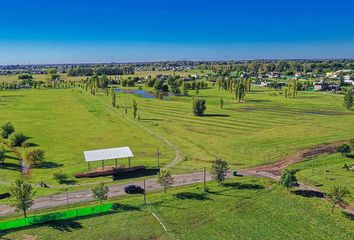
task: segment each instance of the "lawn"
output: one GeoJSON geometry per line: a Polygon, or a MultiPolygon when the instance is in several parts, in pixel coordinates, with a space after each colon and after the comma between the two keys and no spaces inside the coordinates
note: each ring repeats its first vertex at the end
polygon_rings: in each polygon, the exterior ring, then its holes
{"type": "Polygon", "coordinates": [[[218,186],[213,183],[208,184],[209,193],[205,194],[201,191],[202,185],[193,185],[169,190],[167,194],[159,193],[148,194],[149,205],[144,207],[142,196],[123,198],[115,201],[123,205],[122,211],[112,214],[45,225],[0,234],[5,239],[103,239],[255,239],[354,239],[354,221],[341,213],[337,208],[333,215],[327,202],[314,198],[307,198],[290,193],[267,180],[252,178],[236,178],[228,180],[224,186],[218,186]],[[167,233],[153,216],[151,211],[155,213],[166,228],[167,233]]]}
{"type": "Polygon", "coordinates": [[[290,167],[291,169],[295,169],[299,170],[297,174],[299,180],[303,182],[317,187],[325,192],[329,192],[334,185],[338,186],[347,187],[351,193],[351,196],[347,198],[347,201],[353,205],[354,205],[354,171],[348,171],[343,168],[345,163],[349,166],[354,165],[354,160],[352,156],[348,157],[344,157],[339,154],[334,154],[332,155],[324,155],[313,158],[314,162],[310,159],[304,162],[298,163],[290,167]],[[313,171],[312,170],[312,163],[314,164],[313,171]]]}
{"type": "MultiPolygon", "coordinates": [[[[83,157],[83,151],[87,150],[125,146],[130,146],[135,156],[132,160],[132,165],[143,165],[149,167],[157,167],[156,147],[159,147],[161,152],[160,161],[163,165],[175,158],[174,152],[163,142],[137,126],[133,122],[127,121],[114,110],[98,101],[97,98],[79,90],[65,89],[67,90],[31,90],[0,92],[0,123],[11,121],[17,131],[21,132],[30,137],[29,141],[46,151],[46,165],[31,169],[30,176],[25,178],[34,184],[43,181],[49,184],[55,184],[52,174],[59,171],[66,173],[71,177],[76,173],[85,172],[87,167],[83,157]]],[[[19,156],[14,152],[23,153],[29,149],[16,148],[15,152],[8,149],[6,160],[6,169],[0,169],[0,180],[7,180],[12,181],[16,178],[21,176],[19,165],[19,156]]],[[[99,179],[80,179],[80,183],[104,180],[108,178],[99,179]]],[[[118,160],[118,164],[127,166],[128,159],[118,160]]],[[[94,163],[91,168],[100,168],[100,163],[94,163]]],[[[105,163],[107,165],[114,165],[114,161],[105,163]]]]}
{"type": "MultiPolygon", "coordinates": [[[[144,165],[150,167],[157,167],[156,148],[160,148],[162,166],[175,159],[175,150],[161,139],[165,138],[178,147],[183,154],[182,161],[172,168],[175,173],[190,171],[199,171],[204,167],[209,167],[211,161],[217,158],[222,158],[229,162],[233,170],[277,161],[298,150],[314,145],[353,137],[354,123],[353,111],[346,111],[342,105],[341,95],[317,93],[300,93],[297,99],[287,99],[278,92],[263,88],[254,88],[252,92],[246,96],[246,102],[237,104],[230,93],[211,87],[197,93],[191,90],[188,97],[171,97],[167,100],[149,99],[134,94],[118,93],[117,99],[120,109],[111,108],[111,98],[101,93],[94,97],[81,89],[66,89],[28,90],[0,92],[0,123],[11,121],[17,130],[31,137],[30,141],[46,151],[47,163],[44,167],[32,169],[27,179],[33,183],[45,182],[55,187],[50,189],[38,189],[38,196],[63,191],[66,185],[58,186],[51,175],[56,172],[61,171],[72,177],[75,173],[87,171],[87,167],[83,159],[83,151],[87,150],[123,146],[130,146],[136,157],[131,161],[135,165],[144,165]],[[192,114],[192,97],[207,99],[207,108],[205,116],[197,117],[192,114]],[[132,100],[137,100],[140,121],[132,119],[132,100]],[[222,110],[219,105],[220,98],[224,99],[225,104],[222,110]],[[124,114],[127,106],[128,115],[124,114]]],[[[6,169],[0,169],[0,180],[12,181],[21,175],[18,167],[19,156],[9,149],[6,161],[10,166],[6,169]]],[[[103,181],[112,181],[110,177],[94,179],[79,179],[79,184],[103,181]]],[[[68,190],[83,189],[85,185],[68,190]]],[[[25,151],[19,147],[16,151],[20,153],[25,151]]],[[[127,165],[127,161],[120,161],[120,164],[127,165]]],[[[97,162],[94,167],[98,168],[101,164],[97,162]]],[[[152,90],[141,85],[142,89],[152,90]]]]}

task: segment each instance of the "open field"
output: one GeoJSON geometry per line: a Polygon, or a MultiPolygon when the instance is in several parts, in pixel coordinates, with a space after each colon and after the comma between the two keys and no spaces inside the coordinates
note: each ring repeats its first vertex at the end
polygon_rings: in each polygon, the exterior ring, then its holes
{"type": "Polygon", "coordinates": [[[131,239],[265,239],[354,239],[353,221],[336,210],[334,214],[330,214],[330,206],[323,201],[315,198],[307,198],[289,193],[267,180],[252,178],[238,178],[228,180],[224,186],[218,186],[214,183],[209,184],[210,193],[202,194],[201,185],[196,185],[169,190],[168,194],[154,193],[148,195],[148,200],[150,204],[146,207],[142,205],[142,196],[130,197],[117,200],[124,207],[117,213],[89,218],[78,219],[39,226],[34,228],[2,233],[0,236],[6,239],[20,239],[26,237],[33,239],[127,239],[127,235],[131,239]],[[151,211],[157,215],[166,228],[167,233],[153,216],[151,211]]]}
{"type": "MultiPolygon", "coordinates": [[[[166,164],[175,158],[175,150],[158,138],[139,126],[145,127],[173,143],[183,153],[183,158],[172,167],[175,173],[198,170],[209,166],[209,162],[217,158],[222,158],[229,162],[233,170],[277,161],[300,149],[319,144],[353,137],[354,122],[353,111],[347,111],[341,106],[341,95],[314,93],[301,93],[297,99],[287,99],[278,92],[263,88],[256,88],[246,96],[246,103],[236,103],[231,94],[212,87],[197,94],[191,90],[188,97],[172,97],[168,100],[148,99],[133,94],[117,93],[117,99],[120,109],[112,109],[111,98],[101,94],[93,96],[80,89],[71,89],[29,90],[0,92],[0,123],[11,121],[17,130],[31,137],[30,141],[46,151],[47,163],[44,167],[32,169],[27,179],[32,183],[44,181],[55,188],[47,189],[38,188],[38,196],[61,192],[66,185],[58,186],[51,174],[61,171],[72,176],[76,173],[86,171],[87,167],[83,159],[82,151],[86,150],[122,146],[130,146],[136,156],[132,161],[133,165],[157,166],[156,150],[159,146],[161,153],[161,164],[166,164]],[[206,115],[202,117],[192,116],[192,96],[207,99],[207,108],[206,115]],[[133,120],[131,106],[134,99],[138,102],[138,110],[141,120],[133,120]],[[224,108],[220,110],[219,101],[222,97],[225,102],[224,108]],[[125,107],[128,107],[128,115],[125,114],[125,107]]],[[[12,182],[21,175],[19,165],[19,154],[25,151],[21,148],[16,148],[17,153],[7,148],[7,169],[1,169],[0,180],[12,182]]],[[[95,179],[79,179],[79,184],[101,181],[111,181],[110,177],[95,179]]],[[[88,188],[83,185],[68,188],[70,191],[88,188]]],[[[127,165],[127,160],[119,163],[127,165]]],[[[95,167],[99,167],[101,163],[96,163],[95,167]]],[[[143,89],[152,90],[143,86],[143,89]]],[[[4,189],[8,187],[1,184],[4,189]]]]}
{"type": "MultiPolygon", "coordinates": [[[[132,94],[118,94],[118,103],[122,106],[130,106],[133,99],[138,102],[140,115],[142,120],[140,123],[164,136],[183,150],[184,161],[176,167],[182,171],[190,169],[203,167],[211,161],[219,157],[225,159],[235,168],[241,168],[278,161],[287,155],[300,149],[319,144],[353,137],[354,121],[354,112],[345,110],[341,103],[341,95],[301,92],[296,99],[286,98],[277,92],[264,88],[255,88],[251,93],[247,95],[245,103],[236,103],[231,94],[212,88],[200,91],[199,95],[190,90],[190,97],[173,97],[169,100],[146,99],[132,94]],[[207,109],[204,117],[195,117],[192,113],[192,97],[204,98],[207,102],[207,109]],[[220,98],[224,99],[225,104],[222,110],[219,104],[220,98]]],[[[107,103],[111,99],[106,99],[107,103]]]]}
{"type": "Polygon", "coordinates": [[[307,161],[295,164],[289,168],[299,170],[297,174],[300,181],[310,185],[316,186],[320,189],[325,192],[329,192],[334,185],[346,187],[350,190],[351,196],[347,198],[349,203],[354,204],[354,172],[345,170],[343,167],[345,163],[349,166],[354,165],[354,159],[349,157],[348,158],[344,157],[339,154],[332,155],[324,155],[314,158],[314,170],[312,173],[312,159],[308,159],[307,161]]]}
{"type": "MultiPolygon", "coordinates": [[[[166,163],[174,159],[174,152],[162,142],[141,129],[133,123],[126,121],[116,112],[98,101],[95,97],[77,90],[28,90],[24,91],[0,92],[0,123],[11,121],[17,130],[30,137],[30,142],[35,144],[46,152],[47,163],[41,167],[32,169],[27,179],[33,183],[38,183],[42,180],[50,184],[55,183],[51,175],[55,172],[61,171],[68,174],[72,177],[75,173],[87,171],[87,166],[83,158],[83,151],[87,150],[123,146],[130,146],[135,156],[132,160],[132,165],[144,165],[148,167],[157,167],[156,147],[161,149],[161,164],[166,163]]],[[[0,180],[11,181],[20,176],[19,161],[18,154],[9,151],[5,160],[7,169],[1,169],[0,180]]],[[[129,160],[120,160],[118,164],[127,166],[129,160]]],[[[21,153],[25,151],[21,148],[16,148],[15,151],[21,153]]],[[[91,167],[100,167],[100,163],[95,163],[91,167]]],[[[94,180],[81,179],[80,183],[94,180]]],[[[114,166],[114,161],[105,163],[114,166]]]]}

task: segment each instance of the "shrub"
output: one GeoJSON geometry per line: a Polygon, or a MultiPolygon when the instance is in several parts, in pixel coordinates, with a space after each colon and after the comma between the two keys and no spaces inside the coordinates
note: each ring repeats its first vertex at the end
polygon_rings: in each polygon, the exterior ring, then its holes
{"type": "Polygon", "coordinates": [[[336,148],[336,151],[342,154],[342,156],[347,156],[351,151],[350,146],[347,144],[343,144],[339,146],[336,148]]]}
{"type": "Polygon", "coordinates": [[[282,175],[279,181],[279,184],[283,187],[287,188],[287,189],[295,187],[298,183],[297,182],[296,174],[297,170],[290,170],[286,169],[282,175]]]}
{"type": "Polygon", "coordinates": [[[213,179],[219,183],[217,184],[219,184],[225,180],[227,174],[228,168],[229,170],[228,164],[227,162],[221,159],[216,159],[218,160],[213,161],[211,168],[211,174],[213,179]]]}
{"type": "Polygon", "coordinates": [[[15,130],[13,126],[10,122],[8,122],[1,126],[1,137],[5,139],[9,137],[9,135],[13,133],[15,130]]]}
{"type": "Polygon", "coordinates": [[[5,160],[5,150],[4,149],[0,147],[0,163],[3,163],[5,160]]]}
{"type": "Polygon", "coordinates": [[[53,176],[56,181],[60,184],[63,184],[67,182],[68,180],[68,175],[61,172],[56,172],[58,173],[54,173],[53,176]]]}
{"type": "Polygon", "coordinates": [[[27,137],[22,133],[14,133],[10,135],[10,146],[14,147],[18,147],[22,146],[22,144],[29,138],[27,137]]]}

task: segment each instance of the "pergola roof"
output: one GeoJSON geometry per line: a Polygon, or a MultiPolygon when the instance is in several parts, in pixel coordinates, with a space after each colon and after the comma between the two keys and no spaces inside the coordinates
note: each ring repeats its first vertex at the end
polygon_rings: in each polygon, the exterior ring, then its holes
{"type": "Polygon", "coordinates": [[[121,148],[116,148],[104,149],[98,150],[84,151],[85,161],[88,162],[96,161],[107,160],[116,159],[133,157],[134,156],[129,147],[119,147],[121,148]]]}

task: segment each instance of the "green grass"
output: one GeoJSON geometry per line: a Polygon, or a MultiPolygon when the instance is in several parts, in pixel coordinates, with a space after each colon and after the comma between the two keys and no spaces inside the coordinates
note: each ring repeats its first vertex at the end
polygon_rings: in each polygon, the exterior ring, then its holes
{"type": "Polygon", "coordinates": [[[343,167],[345,163],[349,166],[354,165],[354,159],[341,156],[340,154],[335,154],[333,155],[324,155],[314,158],[314,170],[312,173],[312,158],[304,162],[298,163],[290,167],[290,168],[299,170],[297,174],[299,180],[305,183],[309,184],[313,186],[317,185],[322,191],[329,192],[334,185],[346,187],[350,190],[351,194],[346,200],[354,206],[354,171],[346,171],[343,167]]]}
{"type": "MultiPolygon", "coordinates": [[[[86,172],[87,166],[83,157],[83,151],[86,150],[125,146],[130,146],[135,156],[132,160],[133,165],[144,165],[148,167],[157,167],[156,147],[161,147],[161,164],[169,162],[175,157],[174,152],[165,144],[137,126],[121,117],[116,111],[98,101],[97,98],[86,93],[81,93],[77,90],[27,90],[25,91],[18,91],[0,92],[0,123],[11,121],[17,131],[21,132],[30,137],[30,142],[40,145],[38,147],[46,151],[46,157],[49,168],[31,168],[30,176],[25,178],[34,183],[38,183],[42,180],[49,184],[55,184],[52,174],[59,171],[66,173],[72,177],[75,173],[86,172]]],[[[5,162],[16,167],[14,168],[0,169],[0,180],[13,180],[21,175],[18,168],[19,158],[14,152],[8,152],[5,162]]],[[[108,178],[97,179],[81,179],[78,183],[107,180],[108,178]]],[[[118,164],[128,166],[128,159],[118,160],[118,164]]],[[[18,147],[15,151],[23,154],[26,150],[18,147]]],[[[100,168],[100,163],[94,163],[91,168],[100,168]]],[[[106,165],[114,165],[114,161],[109,161],[106,165]]]]}
{"type": "MultiPolygon", "coordinates": [[[[189,97],[173,97],[169,100],[146,99],[132,94],[119,93],[117,99],[120,109],[111,109],[111,98],[101,94],[93,96],[79,89],[62,89],[10,91],[0,92],[0,123],[11,121],[17,130],[31,137],[31,141],[47,152],[47,161],[54,163],[52,168],[32,169],[28,180],[33,183],[45,182],[56,187],[48,190],[38,189],[38,196],[60,192],[67,186],[58,186],[51,175],[55,172],[62,171],[72,176],[76,173],[86,171],[87,167],[83,159],[83,151],[87,150],[130,145],[136,157],[132,161],[134,165],[157,166],[156,147],[160,147],[162,166],[175,158],[175,151],[163,142],[143,129],[139,125],[159,134],[177,146],[184,153],[183,161],[173,168],[175,173],[198,170],[208,166],[213,159],[222,158],[229,162],[232,168],[238,169],[277,161],[300,149],[319,144],[353,137],[354,123],[353,111],[346,111],[341,104],[341,95],[317,93],[300,93],[297,99],[287,99],[278,92],[262,88],[255,88],[246,97],[246,103],[236,103],[231,94],[214,88],[208,88],[197,95],[192,90],[189,97]],[[192,115],[192,97],[206,98],[207,104],[206,117],[196,117],[192,115]],[[137,101],[141,121],[132,121],[132,112],[131,108],[133,99],[137,101]],[[224,109],[220,109],[219,102],[220,98],[224,98],[224,109]],[[126,105],[129,109],[126,116],[124,109],[126,105]]],[[[18,170],[0,169],[0,180],[12,181],[21,175],[18,170]]],[[[9,152],[6,162],[15,166],[19,163],[18,156],[13,152],[9,152]]],[[[95,179],[79,179],[79,184],[101,181],[110,181],[110,177],[95,179]]],[[[71,188],[70,191],[87,188],[88,186],[83,185],[79,187],[71,188]]],[[[24,149],[20,148],[16,152],[23,153],[24,149]]],[[[127,165],[127,161],[120,161],[121,164],[127,165]]],[[[95,167],[99,167],[101,163],[96,163],[95,167]]]]}
{"type": "Polygon", "coordinates": [[[32,228],[22,229],[16,231],[0,233],[4,239],[20,239],[32,237],[36,239],[153,239],[287,239],[353,239],[354,235],[353,221],[346,217],[337,209],[334,214],[330,214],[330,204],[318,199],[301,197],[288,192],[267,180],[252,178],[239,178],[228,180],[226,186],[218,186],[213,183],[208,184],[211,193],[203,194],[201,190],[202,184],[172,189],[167,194],[159,193],[148,194],[149,207],[144,206],[142,196],[124,198],[116,201],[131,208],[113,214],[81,219],[75,219],[61,223],[44,225],[32,228]],[[152,215],[151,210],[155,213],[166,227],[169,232],[164,232],[163,228],[152,215]]]}
{"type": "MultiPolygon", "coordinates": [[[[19,82],[22,80],[18,79],[18,75],[0,75],[0,83],[5,82],[19,82]]],[[[72,77],[68,76],[65,74],[60,74],[60,78],[65,81],[79,81],[86,78],[87,77],[72,77]]],[[[33,80],[36,81],[41,81],[45,82],[49,79],[47,74],[33,74],[33,80]]]]}

